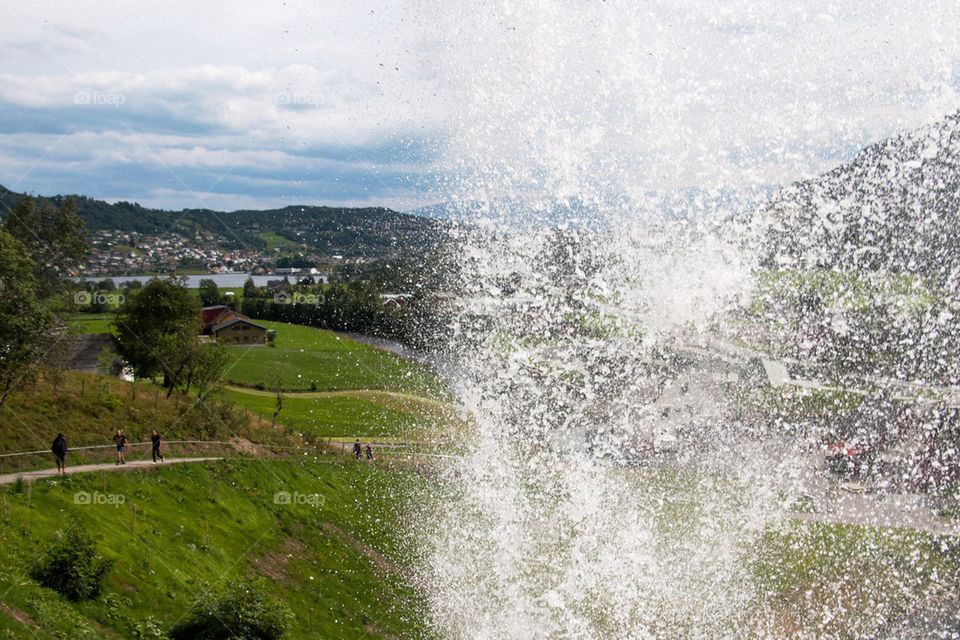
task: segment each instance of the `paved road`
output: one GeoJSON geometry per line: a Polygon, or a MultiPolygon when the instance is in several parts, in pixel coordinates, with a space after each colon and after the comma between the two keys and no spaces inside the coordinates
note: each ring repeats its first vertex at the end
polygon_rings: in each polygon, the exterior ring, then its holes
{"type": "MultiPolygon", "coordinates": [[[[100,470],[109,471],[126,471],[146,467],[162,466],[155,464],[150,460],[131,461],[124,465],[117,465],[113,463],[105,463],[74,466],[67,466],[66,473],[77,473],[92,472],[100,470]]],[[[57,477],[57,472],[56,468],[28,471],[0,475],[0,485],[12,484],[19,476],[28,481],[43,478],[57,477]]],[[[182,463],[198,462],[221,459],[217,457],[197,457],[195,458],[166,458],[163,465],[182,463]]]]}

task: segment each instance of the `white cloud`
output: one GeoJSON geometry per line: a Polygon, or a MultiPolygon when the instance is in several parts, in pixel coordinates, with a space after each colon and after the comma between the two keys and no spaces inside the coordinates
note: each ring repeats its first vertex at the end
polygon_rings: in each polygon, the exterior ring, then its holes
{"type": "Polygon", "coordinates": [[[644,193],[649,189],[784,182],[821,170],[863,144],[931,120],[960,107],[960,6],[936,0],[875,0],[854,5],[805,0],[785,4],[742,0],[637,3],[633,0],[575,3],[564,0],[504,0],[498,4],[436,0],[330,3],[198,2],[175,0],[163,4],[76,2],[67,13],[57,1],[14,4],[0,27],[0,51],[8,61],[0,78],[0,99],[18,115],[2,129],[18,138],[18,167],[44,155],[50,131],[72,131],[33,173],[86,157],[109,175],[111,165],[147,170],[159,161],[185,170],[274,170],[296,190],[296,171],[304,156],[325,159],[308,165],[317,171],[378,174],[409,170],[413,176],[442,171],[465,179],[451,183],[466,197],[543,193],[599,199],[644,193]],[[443,162],[426,165],[423,158],[393,158],[377,149],[428,146],[445,139],[443,162]]]}

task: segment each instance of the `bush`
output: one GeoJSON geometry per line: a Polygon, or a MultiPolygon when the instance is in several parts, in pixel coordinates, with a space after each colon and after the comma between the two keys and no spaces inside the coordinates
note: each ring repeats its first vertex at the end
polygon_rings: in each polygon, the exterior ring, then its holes
{"type": "Polygon", "coordinates": [[[97,555],[91,538],[80,525],[74,525],[62,536],[42,559],[31,569],[31,576],[42,585],[50,588],[72,600],[89,600],[97,597],[102,590],[103,584],[112,566],[112,562],[97,555]]]}
{"type": "Polygon", "coordinates": [[[209,640],[279,640],[284,637],[289,627],[292,615],[285,605],[271,599],[258,586],[246,583],[238,583],[215,594],[205,594],[191,607],[184,620],[176,625],[169,634],[173,640],[192,640],[198,638],[209,640]]]}

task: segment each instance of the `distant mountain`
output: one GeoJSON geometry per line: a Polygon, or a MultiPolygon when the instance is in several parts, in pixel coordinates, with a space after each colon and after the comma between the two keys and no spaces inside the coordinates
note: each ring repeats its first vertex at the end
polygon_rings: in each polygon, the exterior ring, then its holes
{"type": "MultiPolygon", "coordinates": [[[[89,231],[114,230],[150,235],[161,235],[172,232],[190,236],[199,231],[207,231],[224,236],[226,244],[239,248],[248,247],[262,250],[268,243],[264,234],[276,234],[294,243],[306,245],[308,251],[324,255],[336,255],[374,259],[422,253],[444,240],[449,223],[381,208],[342,208],[319,206],[288,206],[281,209],[221,212],[207,209],[186,209],[178,212],[143,207],[137,203],[120,202],[112,203],[76,195],[80,215],[89,231]]],[[[0,217],[4,218],[16,206],[23,194],[12,192],[0,186],[0,217]]],[[[67,196],[58,196],[37,199],[61,203],[67,196]]]]}
{"type": "Polygon", "coordinates": [[[819,177],[785,187],[757,212],[771,222],[764,246],[766,265],[788,268],[842,268],[919,274],[939,281],[956,280],[960,271],[960,115],[960,111],[934,124],[875,144],[865,149],[851,161],[819,177]]]}

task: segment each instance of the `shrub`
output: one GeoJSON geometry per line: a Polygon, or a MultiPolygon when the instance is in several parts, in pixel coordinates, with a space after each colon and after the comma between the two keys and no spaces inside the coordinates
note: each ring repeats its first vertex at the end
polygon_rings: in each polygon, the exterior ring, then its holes
{"type": "Polygon", "coordinates": [[[23,494],[26,489],[26,483],[23,477],[18,475],[9,490],[10,493],[15,494],[23,494]]]}
{"type": "Polygon", "coordinates": [[[284,604],[274,601],[256,585],[240,582],[214,594],[205,594],[191,607],[184,620],[176,625],[169,634],[173,640],[191,640],[197,638],[209,640],[279,640],[284,637],[289,627],[292,614],[284,604]]]}
{"type": "Polygon", "coordinates": [[[102,590],[104,581],[112,566],[112,562],[97,555],[93,541],[81,525],[74,525],[66,532],[31,570],[31,576],[42,585],[53,589],[71,600],[85,600],[96,598],[102,590]]]}

